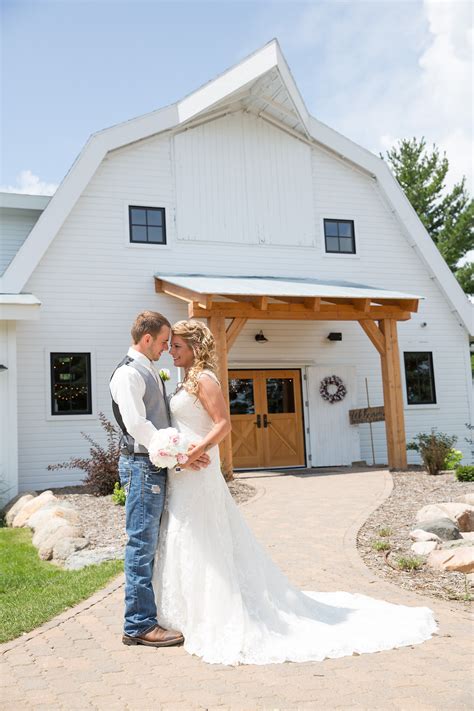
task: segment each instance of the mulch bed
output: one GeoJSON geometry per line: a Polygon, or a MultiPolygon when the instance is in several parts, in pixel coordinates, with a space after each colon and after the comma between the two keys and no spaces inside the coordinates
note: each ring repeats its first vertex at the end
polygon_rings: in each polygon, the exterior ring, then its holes
{"type": "MultiPolygon", "coordinates": [[[[430,568],[424,563],[420,569],[412,571],[395,570],[387,564],[383,551],[375,551],[372,546],[374,540],[387,540],[391,546],[388,558],[395,567],[399,556],[416,557],[425,562],[425,557],[416,555],[410,549],[413,542],[409,537],[409,532],[416,527],[416,512],[425,505],[451,501],[464,494],[474,492],[474,484],[470,482],[458,482],[453,474],[444,474],[433,477],[422,470],[413,470],[406,472],[392,472],[394,487],[389,498],[371,515],[358,532],[357,539],[358,551],[367,566],[383,578],[403,588],[429,596],[451,601],[455,607],[467,607],[471,604],[466,598],[466,577],[463,573],[436,571],[430,568]],[[391,529],[390,535],[385,537],[379,535],[378,531],[383,528],[391,529]]],[[[469,595],[473,597],[472,586],[469,595]]]]}
{"type": "MultiPolygon", "coordinates": [[[[60,499],[70,502],[79,513],[81,525],[85,536],[91,541],[88,550],[107,547],[123,548],[127,539],[125,532],[125,507],[113,503],[111,495],[105,496],[93,496],[87,486],[81,485],[52,489],[53,493],[60,499]]],[[[241,504],[253,497],[256,493],[256,488],[237,479],[229,483],[229,488],[232,495],[237,504],[241,504]]]]}

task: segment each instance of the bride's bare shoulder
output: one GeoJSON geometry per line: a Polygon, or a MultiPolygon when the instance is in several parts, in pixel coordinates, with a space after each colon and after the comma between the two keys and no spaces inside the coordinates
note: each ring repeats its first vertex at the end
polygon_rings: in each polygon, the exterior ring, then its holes
{"type": "Polygon", "coordinates": [[[220,386],[220,382],[216,375],[213,371],[207,369],[203,369],[205,370],[202,370],[198,377],[199,380],[203,380],[204,383],[207,380],[211,380],[215,383],[220,386]]]}

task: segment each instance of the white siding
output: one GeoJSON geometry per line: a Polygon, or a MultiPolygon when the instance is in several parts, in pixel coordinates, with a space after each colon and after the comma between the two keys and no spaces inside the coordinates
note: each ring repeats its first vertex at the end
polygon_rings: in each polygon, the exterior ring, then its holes
{"type": "Polygon", "coordinates": [[[315,237],[311,183],[311,148],[266,122],[238,112],[176,135],[174,140],[176,172],[177,238],[181,240],[193,240],[245,244],[315,245],[315,237]]]}
{"type": "MultiPolygon", "coordinates": [[[[40,321],[18,323],[19,406],[19,463],[22,488],[65,484],[80,480],[78,472],[46,472],[46,465],[89,452],[87,443],[80,437],[81,429],[102,439],[96,412],[103,411],[111,418],[108,382],[111,371],[128,347],[130,323],[143,308],[161,310],[173,321],[187,316],[186,307],[173,298],[154,293],[153,272],[335,278],[426,295],[419,314],[399,327],[401,350],[433,350],[438,401],[437,406],[406,409],[407,437],[433,426],[459,436],[459,445],[467,454],[464,425],[470,418],[471,381],[467,365],[468,338],[384,203],[373,180],[320,149],[312,149],[312,193],[314,216],[303,232],[314,235],[315,245],[298,246],[300,231],[287,232],[295,240],[292,244],[242,243],[177,239],[175,216],[183,213],[176,201],[172,138],[168,133],[114,152],[103,162],[24,289],[35,294],[43,303],[40,321]],[[95,382],[93,397],[93,417],[56,419],[49,416],[49,391],[48,354],[49,350],[89,350],[93,355],[95,382]],[[128,239],[127,204],[166,207],[168,245],[164,246],[130,245],[128,239]],[[358,254],[354,257],[324,255],[323,217],[354,218],[358,254]]],[[[382,405],[382,395],[379,356],[359,326],[352,323],[248,322],[230,353],[230,365],[298,366],[330,363],[357,368],[359,406],[366,406],[364,377],[368,377],[372,405],[382,405]],[[343,342],[327,342],[329,331],[342,331],[343,342]],[[262,327],[269,341],[263,345],[255,342],[254,335],[262,327]]],[[[253,165],[265,164],[267,145],[257,141],[261,125],[249,116],[241,124],[248,143],[253,145],[253,165]]],[[[249,212],[230,209],[229,234],[245,234],[253,219],[249,212]]],[[[373,425],[377,462],[386,462],[384,423],[373,425]]],[[[201,146],[202,132],[189,131],[185,140],[190,142],[178,171],[187,172],[186,156],[194,154],[193,135],[201,146]]],[[[361,458],[371,461],[368,425],[360,426],[361,458]]],[[[283,155],[291,143],[298,157],[302,143],[279,131],[283,155]]],[[[235,132],[228,138],[229,161],[235,153],[235,132]]],[[[292,208],[297,222],[298,202],[286,202],[287,216],[292,208]]],[[[218,197],[203,198],[213,208],[218,202],[218,197]]],[[[208,191],[219,190],[212,181],[206,183],[208,191]]],[[[163,357],[163,366],[172,367],[169,356],[163,357]]],[[[185,217],[191,226],[195,213],[185,217]]],[[[194,157],[189,164],[190,173],[194,172],[194,157]]],[[[277,196],[275,185],[267,194],[277,196]]],[[[224,152],[226,143],[221,136],[221,147],[224,152]]]]}
{"type": "Polygon", "coordinates": [[[19,249],[41,214],[41,211],[33,210],[6,208],[2,207],[0,210],[0,222],[1,226],[0,239],[0,275],[2,275],[19,249]]]}

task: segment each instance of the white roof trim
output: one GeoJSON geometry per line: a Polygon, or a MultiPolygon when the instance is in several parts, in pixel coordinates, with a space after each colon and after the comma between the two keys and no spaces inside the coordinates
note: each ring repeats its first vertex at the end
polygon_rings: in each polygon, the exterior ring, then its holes
{"type": "Polygon", "coordinates": [[[203,275],[190,275],[162,274],[156,273],[155,277],[171,284],[203,294],[236,295],[245,295],[277,297],[281,296],[294,297],[349,298],[396,299],[422,299],[422,296],[387,290],[377,287],[344,281],[326,281],[315,279],[294,279],[282,277],[238,276],[203,275]]]}
{"type": "Polygon", "coordinates": [[[108,151],[112,150],[178,126],[228,99],[267,72],[276,68],[306,131],[311,139],[372,174],[377,180],[395,216],[404,228],[408,240],[418,252],[469,333],[474,334],[474,309],[446,264],[384,161],[309,115],[276,39],[273,40],[238,64],[175,104],[93,134],[0,280],[0,292],[20,292],[108,151]]]}
{"type": "Polygon", "coordinates": [[[51,199],[51,196],[39,195],[33,195],[20,193],[4,192],[0,192],[0,208],[13,208],[35,210],[43,211],[51,199]]]}
{"type": "Polygon", "coordinates": [[[32,294],[0,294],[0,321],[5,320],[35,320],[39,318],[41,302],[32,294]]]}

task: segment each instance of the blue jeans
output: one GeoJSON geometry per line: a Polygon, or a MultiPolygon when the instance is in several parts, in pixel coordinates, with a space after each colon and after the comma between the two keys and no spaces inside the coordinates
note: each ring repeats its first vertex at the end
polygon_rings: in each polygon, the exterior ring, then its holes
{"type": "Polygon", "coordinates": [[[148,458],[120,456],[119,463],[119,473],[121,485],[126,490],[126,532],[128,536],[125,552],[125,614],[124,631],[127,635],[136,636],[145,632],[157,624],[155,597],[151,581],[162,513],[165,499],[167,470],[155,467],[148,458]]]}

